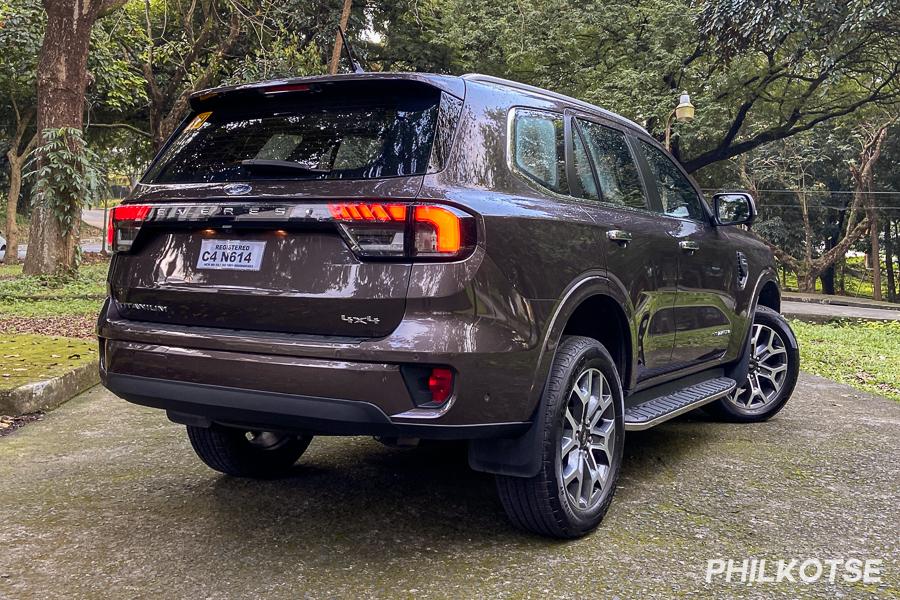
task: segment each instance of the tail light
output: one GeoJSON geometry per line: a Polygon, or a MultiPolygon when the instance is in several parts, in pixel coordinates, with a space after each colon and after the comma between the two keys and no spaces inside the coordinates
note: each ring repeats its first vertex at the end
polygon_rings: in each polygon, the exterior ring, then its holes
{"type": "Polygon", "coordinates": [[[114,251],[129,251],[143,223],[151,212],[152,207],[145,205],[121,205],[113,208],[110,212],[107,234],[109,247],[114,251]]]}
{"type": "Polygon", "coordinates": [[[423,259],[458,259],[468,254],[475,246],[475,219],[469,214],[451,207],[439,205],[397,204],[366,202],[362,203],[337,203],[328,205],[331,215],[339,224],[346,239],[356,253],[364,257],[393,257],[423,259]]]}
{"type": "Polygon", "coordinates": [[[294,227],[318,227],[327,222],[336,223],[342,236],[356,255],[362,258],[434,261],[462,259],[472,252],[476,242],[476,219],[467,212],[445,205],[380,201],[324,203],[315,202],[296,204],[291,207],[250,204],[193,204],[188,206],[172,203],[148,205],[128,204],[118,206],[109,211],[108,246],[115,252],[129,252],[142,228],[152,225],[163,228],[195,229],[215,227],[220,224],[233,228],[264,229],[283,233],[294,227]]]}

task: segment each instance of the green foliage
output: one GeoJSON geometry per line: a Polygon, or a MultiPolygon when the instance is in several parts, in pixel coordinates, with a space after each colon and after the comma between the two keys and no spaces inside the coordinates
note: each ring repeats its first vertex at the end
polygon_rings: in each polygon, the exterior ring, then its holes
{"type": "Polygon", "coordinates": [[[34,151],[27,166],[30,170],[24,175],[33,178],[33,203],[49,208],[58,220],[65,235],[81,222],[81,210],[84,205],[105,195],[105,176],[96,166],[101,162],[96,153],[86,146],[80,130],[73,128],[45,129],[42,133],[42,142],[34,151]]]}
{"type": "Polygon", "coordinates": [[[675,125],[678,142],[676,150],[692,171],[771,142],[806,130],[820,122],[849,113],[870,102],[895,106],[900,98],[900,55],[896,52],[900,20],[900,0],[855,0],[848,2],[760,0],[642,0],[632,3],[603,0],[549,0],[537,3],[500,3],[489,0],[407,0],[386,11],[376,26],[386,37],[381,59],[386,68],[407,67],[457,73],[474,71],[503,76],[559,91],[608,107],[646,125],[657,137],[662,137],[667,116],[682,89],[689,89],[698,112],[694,123],[675,125]]]}
{"type": "Polygon", "coordinates": [[[263,80],[325,74],[326,68],[319,51],[314,45],[302,46],[299,36],[280,27],[275,33],[265,47],[255,47],[250,54],[246,55],[231,68],[231,73],[224,79],[223,84],[237,84],[263,80]]]}
{"type": "Polygon", "coordinates": [[[801,369],[870,392],[900,401],[900,322],[859,322],[849,321],[826,324],[813,324],[792,320],[791,325],[799,340],[801,353],[801,369]]]}
{"type": "Polygon", "coordinates": [[[99,311],[106,294],[106,277],[108,269],[108,262],[104,262],[82,265],[77,274],[71,277],[38,277],[22,275],[22,265],[0,266],[0,316],[40,317],[94,315],[99,311]]]}

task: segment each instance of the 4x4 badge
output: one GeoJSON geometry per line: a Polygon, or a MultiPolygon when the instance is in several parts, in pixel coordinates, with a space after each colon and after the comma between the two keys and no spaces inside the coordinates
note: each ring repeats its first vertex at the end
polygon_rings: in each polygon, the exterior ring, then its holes
{"type": "Polygon", "coordinates": [[[352,324],[376,324],[380,323],[380,319],[369,315],[363,316],[349,316],[342,314],[341,316],[341,320],[352,324]]]}

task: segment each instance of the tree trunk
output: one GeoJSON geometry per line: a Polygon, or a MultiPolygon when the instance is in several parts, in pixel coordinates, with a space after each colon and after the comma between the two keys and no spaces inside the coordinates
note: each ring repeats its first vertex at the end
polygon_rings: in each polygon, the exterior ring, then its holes
{"type": "Polygon", "coordinates": [[[895,281],[895,275],[893,263],[893,242],[891,233],[891,218],[885,218],[884,223],[884,246],[886,261],[887,291],[888,301],[892,302],[896,302],[895,281]]]}
{"type": "MultiPolygon", "coordinates": [[[[105,3],[97,0],[43,0],[47,20],[37,72],[37,130],[40,136],[44,130],[66,127],[82,129],[85,93],[88,82],[86,67],[92,27],[105,3]]],[[[31,275],[49,275],[76,270],[76,246],[78,238],[78,226],[66,233],[56,214],[44,205],[41,198],[37,197],[33,212],[24,272],[31,275]]],[[[72,197],[67,200],[76,204],[81,202],[80,198],[72,197]]]]}
{"type": "MultiPolygon", "coordinates": [[[[330,63],[329,73],[333,75],[337,74],[339,65],[342,48],[342,40],[339,34],[336,33],[336,37],[334,46],[330,63]]],[[[346,32],[347,27],[351,10],[352,0],[344,0],[340,21],[340,26],[342,30],[346,32]]]]}
{"type": "Polygon", "coordinates": [[[879,237],[878,215],[876,209],[869,209],[869,217],[870,227],[869,227],[871,250],[871,260],[873,280],[873,299],[877,301],[882,300],[881,273],[880,248],[879,237]]]}
{"type": "Polygon", "coordinates": [[[10,178],[7,202],[6,229],[6,242],[7,248],[4,260],[5,265],[18,264],[18,229],[16,221],[18,200],[21,190],[22,172],[25,156],[16,155],[16,148],[12,148],[7,152],[10,168],[10,178]]]}
{"type": "Polygon", "coordinates": [[[822,293],[832,295],[836,294],[835,281],[835,266],[831,265],[824,270],[820,276],[820,279],[822,283],[822,293]]]}

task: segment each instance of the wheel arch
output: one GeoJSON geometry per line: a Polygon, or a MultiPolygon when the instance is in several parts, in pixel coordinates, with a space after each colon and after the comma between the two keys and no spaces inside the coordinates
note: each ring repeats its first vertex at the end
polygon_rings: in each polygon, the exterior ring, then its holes
{"type": "Polygon", "coordinates": [[[556,350],[564,335],[581,335],[596,339],[605,345],[619,368],[623,387],[629,387],[635,358],[634,343],[633,308],[624,289],[600,272],[592,272],[585,275],[568,286],[558,301],[544,333],[540,356],[537,363],[529,397],[533,411],[532,424],[526,432],[515,438],[483,439],[475,440],[469,444],[469,464],[475,470],[497,474],[524,477],[534,476],[540,470],[540,436],[543,430],[542,396],[556,350]],[[613,315],[610,320],[595,320],[588,317],[597,313],[613,315]]]}

